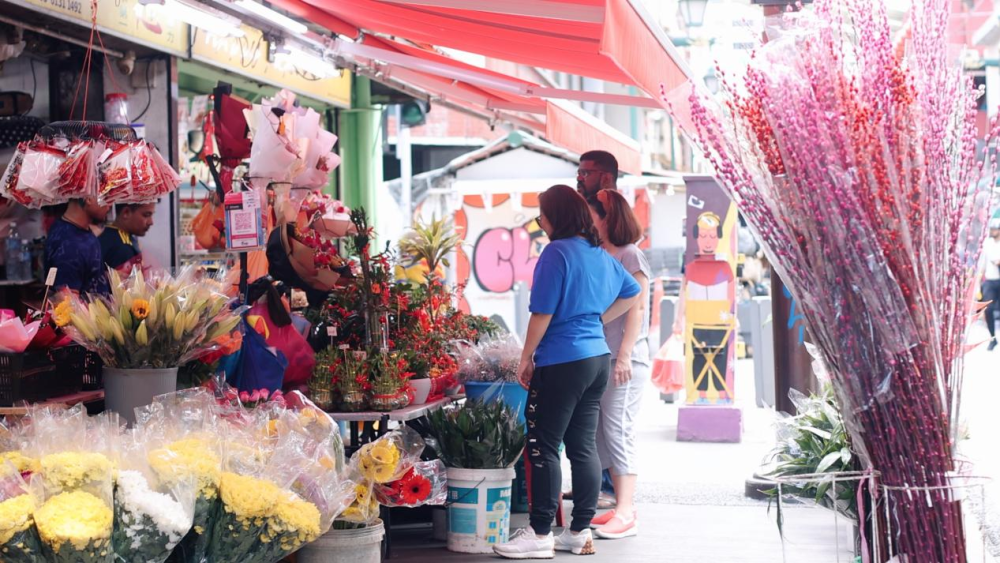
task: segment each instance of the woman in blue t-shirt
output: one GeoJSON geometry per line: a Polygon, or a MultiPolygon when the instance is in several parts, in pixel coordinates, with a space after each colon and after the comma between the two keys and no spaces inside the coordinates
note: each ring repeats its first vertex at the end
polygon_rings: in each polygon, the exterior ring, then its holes
{"type": "Polygon", "coordinates": [[[530,301],[531,315],[519,370],[522,385],[530,390],[525,414],[528,424],[527,462],[531,464],[532,482],[531,526],[513,534],[508,543],[494,547],[495,553],[511,559],[550,558],[556,549],[585,555],[594,552],[590,524],[595,515],[601,480],[601,465],[595,445],[601,399],[609,378],[611,353],[604,336],[604,324],[628,312],[640,293],[640,286],[620,263],[603,250],[586,201],[572,188],[558,184],[540,195],[540,225],[551,241],[541,254],[535,269],[530,301]],[[563,442],[572,467],[574,502],[572,526],[555,539],[551,531],[562,483],[559,449],[563,442]]]}

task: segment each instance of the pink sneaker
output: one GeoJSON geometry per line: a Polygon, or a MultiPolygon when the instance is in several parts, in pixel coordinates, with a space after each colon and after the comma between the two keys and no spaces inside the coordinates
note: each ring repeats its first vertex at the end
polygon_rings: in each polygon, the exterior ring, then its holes
{"type": "Polygon", "coordinates": [[[638,532],[637,514],[633,514],[633,517],[627,519],[619,515],[615,514],[607,523],[595,530],[595,535],[604,539],[620,539],[628,537],[636,536],[638,532]]]}
{"type": "Polygon", "coordinates": [[[612,509],[594,517],[591,522],[591,528],[595,529],[601,527],[605,525],[616,516],[616,510],[612,509]]]}

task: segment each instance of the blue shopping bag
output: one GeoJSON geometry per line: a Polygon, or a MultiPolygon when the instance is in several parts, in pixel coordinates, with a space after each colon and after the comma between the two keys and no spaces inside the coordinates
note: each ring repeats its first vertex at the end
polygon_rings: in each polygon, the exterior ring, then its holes
{"type": "MultiPolygon", "coordinates": [[[[238,391],[252,392],[256,390],[265,389],[272,393],[281,389],[285,373],[288,363],[284,355],[279,351],[272,352],[268,347],[264,337],[251,327],[244,316],[242,323],[243,335],[243,343],[240,351],[233,356],[239,356],[226,371],[228,383],[238,391]]],[[[224,364],[228,359],[223,359],[224,364]]]]}

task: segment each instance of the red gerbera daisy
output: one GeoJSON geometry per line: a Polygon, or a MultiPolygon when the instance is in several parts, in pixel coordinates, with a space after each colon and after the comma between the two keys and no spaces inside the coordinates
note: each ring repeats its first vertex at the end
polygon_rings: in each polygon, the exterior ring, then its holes
{"type": "Polygon", "coordinates": [[[430,495],[432,490],[432,485],[429,479],[418,474],[413,474],[408,478],[401,481],[399,485],[400,497],[404,504],[409,505],[418,505],[425,501],[430,495]]]}

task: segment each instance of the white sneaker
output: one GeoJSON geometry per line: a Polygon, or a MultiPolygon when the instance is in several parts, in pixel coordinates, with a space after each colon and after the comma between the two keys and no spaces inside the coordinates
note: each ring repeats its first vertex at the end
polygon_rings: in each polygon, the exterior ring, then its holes
{"type": "Polygon", "coordinates": [[[555,550],[562,551],[569,551],[577,555],[591,555],[596,554],[596,550],[594,546],[593,536],[591,530],[587,529],[575,535],[567,528],[560,535],[555,538],[554,545],[555,550]]]}
{"type": "Polygon", "coordinates": [[[555,555],[554,551],[555,541],[551,532],[545,537],[540,539],[531,527],[519,529],[511,535],[508,542],[493,547],[493,551],[501,557],[509,559],[552,559],[555,555]]]}

